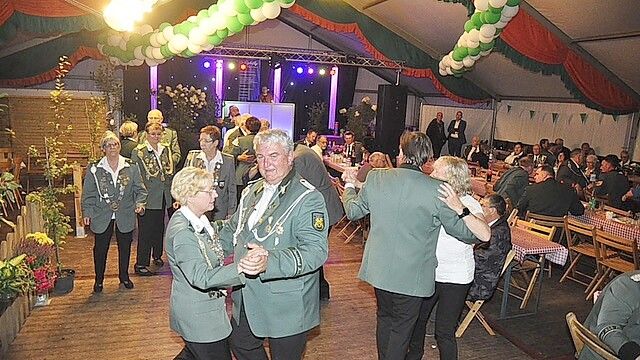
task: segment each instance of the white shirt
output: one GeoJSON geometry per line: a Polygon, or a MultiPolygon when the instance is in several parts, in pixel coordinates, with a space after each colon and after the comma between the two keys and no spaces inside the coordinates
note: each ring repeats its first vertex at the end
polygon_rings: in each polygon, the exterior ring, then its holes
{"type": "Polygon", "coordinates": [[[165,148],[166,147],[159,143],[156,145],[158,146],[158,150],[157,151],[150,145],[148,141],[145,141],[148,151],[152,152],[155,156],[156,161],[160,169],[164,168],[163,167],[161,162],[160,157],[165,148]]]}
{"type": "Polygon", "coordinates": [[[271,199],[278,189],[280,182],[275,185],[271,185],[265,182],[264,183],[263,188],[262,195],[260,199],[255,206],[255,209],[250,216],[247,223],[249,229],[253,228],[257,222],[262,216],[266,210],[269,203],[271,199]]]}
{"type": "Polygon", "coordinates": [[[186,206],[182,206],[179,210],[187,219],[193,227],[196,232],[201,232],[204,228],[213,240],[214,237],[214,230],[209,221],[207,217],[203,215],[199,218],[186,206]]]}
{"type": "MultiPolygon", "coordinates": [[[[114,186],[116,189],[116,191],[119,191],[116,185],[117,183],[117,178],[120,170],[126,167],[130,167],[126,160],[123,156],[119,156],[117,169],[116,169],[115,173],[109,164],[107,159],[105,155],[99,162],[96,166],[104,169],[111,175],[114,186]]],[[[112,219],[115,219],[115,212],[113,212],[112,219]]],[[[104,188],[99,191],[104,191],[104,188]]],[[[97,184],[96,182],[96,186],[100,186],[97,184]]]]}
{"type": "Polygon", "coordinates": [[[468,154],[467,159],[469,161],[473,160],[472,159],[472,155],[475,153],[479,152],[479,147],[474,147],[476,146],[472,147],[468,154]]]}
{"type": "Polygon", "coordinates": [[[216,154],[212,160],[208,160],[204,151],[200,151],[200,153],[195,157],[202,160],[203,160],[204,163],[206,167],[207,172],[212,173],[213,173],[216,167],[217,162],[218,163],[222,164],[223,163],[223,159],[222,155],[220,151],[217,151],[216,154]]]}
{"type": "MultiPolygon", "coordinates": [[[[474,280],[475,264],[473,253],[473,246],[462,242],[446,233],[442,226],[440,229],[436,251],[436,257],[438,262],[435,280],[438,282],[461,284],[468,284],[474,280]]],[[[483,213],[480,203],[470,195],[465,195],[459,198],[464,206],[470,209],[471,214],[478,215],[483,213]]]]}

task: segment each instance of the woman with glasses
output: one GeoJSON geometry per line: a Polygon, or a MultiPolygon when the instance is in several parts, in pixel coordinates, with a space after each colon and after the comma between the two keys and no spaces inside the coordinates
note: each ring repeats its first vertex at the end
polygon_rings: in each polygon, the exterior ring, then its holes
{"type": "Polygon", "coordinates": [[[147,197],[147,193],[138,168],[127,159],[120,155],[121,146],[118,138],[112,131],[107,131],[101,139],[100,146],[106,155],[96,164],[91,164],[88,168],[84,180],[82,196],[82,209],[84,216],[84,224],[89,225],[91,230],[95,235],[95,241],[93,251],[95,274],[94,293],[102,292],[107,255],[112,234],[115,226],[119,258],[119,276],[120,284],[127,289],[132,289],[134,285],[129,278],[128,271],[132,238],[132,232],[135,226],[135,214],[144,214],[147,197]]]}
{"type": "Polygon", "coordinates": [[[209,173],[213,175],[213,184],[218,194],[216,201],[216,205],[213,211],[207,213],[209,220],[223,220],[229,218],[235,212],[237,204],[237,192],[235,174],[235,162],[233,156],[223,153],[219,150],[221,137],[220,130],[215,126],[209,125],[201,128],[199,140],[201,150],[193,150],[188,153],[184,166],[191,166],[204,169],[209,173]]]}
{"type": "Polygon", "coordinates": [[[225,307],[226,288],[245,283],[245,275],[256,275],[265,270],[268,252],[261,248],[250,249],[243,258],[236,258],[234,263],[224,265],[224,259],[233,251],[233,247],[224,247],[219,239],[218,230],[212,226],[205,213],[213,209],[217,195],[216,188],[213,184],[213,175],[204,169],[187,166],[175,175],[171,190],[172,195],[182,206],[175,212],[168,224],[166,240],[166,248],[169,264],[173,275],[170,302],[170,327],[184,339],[185,347],[174,359],[195,359],[232,360],[227,339],[231,332],[231,325],[225,307]]]}
{"type": "Polygon", "coordinates": [[[161,258],[163,253],[164,215],[165,209],[172,206],[173,201],[170,194],[171,184],[174,172],[174,165],[171,148],[160,144],[164,130],[161,124],[154,122],[148,122],[145,128],[147,139],[133,150],[131,159],[137,164],[148,193],[147,204],[145,213],[138,215],[139,232],[136,262],[134,269],[136,274],[142,276],[150,276],[154,274],[149,268],[151,255],[155,265],[161,267],[164,263],[161,258]]]}

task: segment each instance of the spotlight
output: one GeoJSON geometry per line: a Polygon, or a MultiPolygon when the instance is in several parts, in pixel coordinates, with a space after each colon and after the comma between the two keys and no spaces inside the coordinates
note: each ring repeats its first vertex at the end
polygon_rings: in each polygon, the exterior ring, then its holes
{"type": "Polygon", "coordinates": [[[248,69],[248,65],[245,63],[241,63],[240,66],[240,70],[242,71],[246,71],[248,69]]]}
{"type": "Polygon", "coordinates": [[[230,70],[234,70],[236,68],[236,64],[233,62],[229,62],[228,67],[230,70]]]}
{"type": "Polygon", "coordinates": [[[303,68],[299,66],[299,67],[296,68],[296,72],[299,74],[301,74],[305,71],[304,70],[303,68]]]}
{"type": "Polygon", "coordinates": [[[330,75],[332,76],[336,75],[337,71],[337,67],[333,67],[330,71],[330,75]]]}
{"type": "Polygon", "coordinates": [[[326,70],[323,68],[322,67],[319,71],[319,75],[324,76],[326,74],[326,70]]]}
{"type": "Polygon", "coordinates": [[[309,74],[313,74],[314,73],[314,69],[310,67],[307,69],[307,73],[309,74]]]}
{"type": "Polygon", "coordinates": [[[203,67],[206,69],[210,68],[211,64],[209,61],[205,61],[203,64],[203,67]]]}
{"type": "Polygon", "coordinates": [[[293,86],[294,86],[294,82],[290,82],[290,85],[293,86]]]}

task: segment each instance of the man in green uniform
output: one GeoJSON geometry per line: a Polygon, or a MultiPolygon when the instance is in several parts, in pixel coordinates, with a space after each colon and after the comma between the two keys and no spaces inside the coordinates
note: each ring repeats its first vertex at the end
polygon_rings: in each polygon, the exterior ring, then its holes
{"type": "MultiPolygon", "coordinates": [[[[177,134],[176,130],[166,127],[166,124],[163,124],[165,131],[163,132],[163,136],[160,142],[163,145],[170,148],[174,165],[175,164],[178,164],[181,158],[181,153],[178,141],[177,134]]],[[[147,122],[150,122],[162,124],[163,122],[163,115],[161,111],[157,109],[153,109],[148,112],[147,118],[147,122]]],[[[138,142],[142,145],[147,138],[147,134],[146,131],[142,131],[138,136],[138,142]]]]}
{"type": "Polygon", "coordinates": [[[306,333],[319,324],[319,279],[317,270],[326,261],[328,253],[327,234],[327,211],[322,194],[293,170],[293,142],[283,130],[267,130],[256,134],[254,142],[258,168],[262,178],[248,186],[243,192],[236,212],[222,228],[220,235],[224,248],[234,247],[234,257],[243,258],[248,250],[260,246],[268,251],[265,271],[255,278],[246,278],[246,284],[233,292],[232,350],[238,360],[253,359],[267,359],[263,343],[264,338],[268,338],[272,359],[301,359],[306,342],[306,333]]]}

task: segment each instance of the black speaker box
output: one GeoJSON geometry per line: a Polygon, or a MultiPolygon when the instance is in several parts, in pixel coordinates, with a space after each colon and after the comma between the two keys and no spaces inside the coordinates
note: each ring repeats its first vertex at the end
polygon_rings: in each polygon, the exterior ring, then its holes
{"type": "Polygon", "coordinates": [[[375,133],[375,141],[377,150],[389,155],[391,158],[395,158],[399,152],[399,139],[403,132],[405,127],[405,122],[408,90],[406,86],[386,85],[379,85],[375,133]]]}

